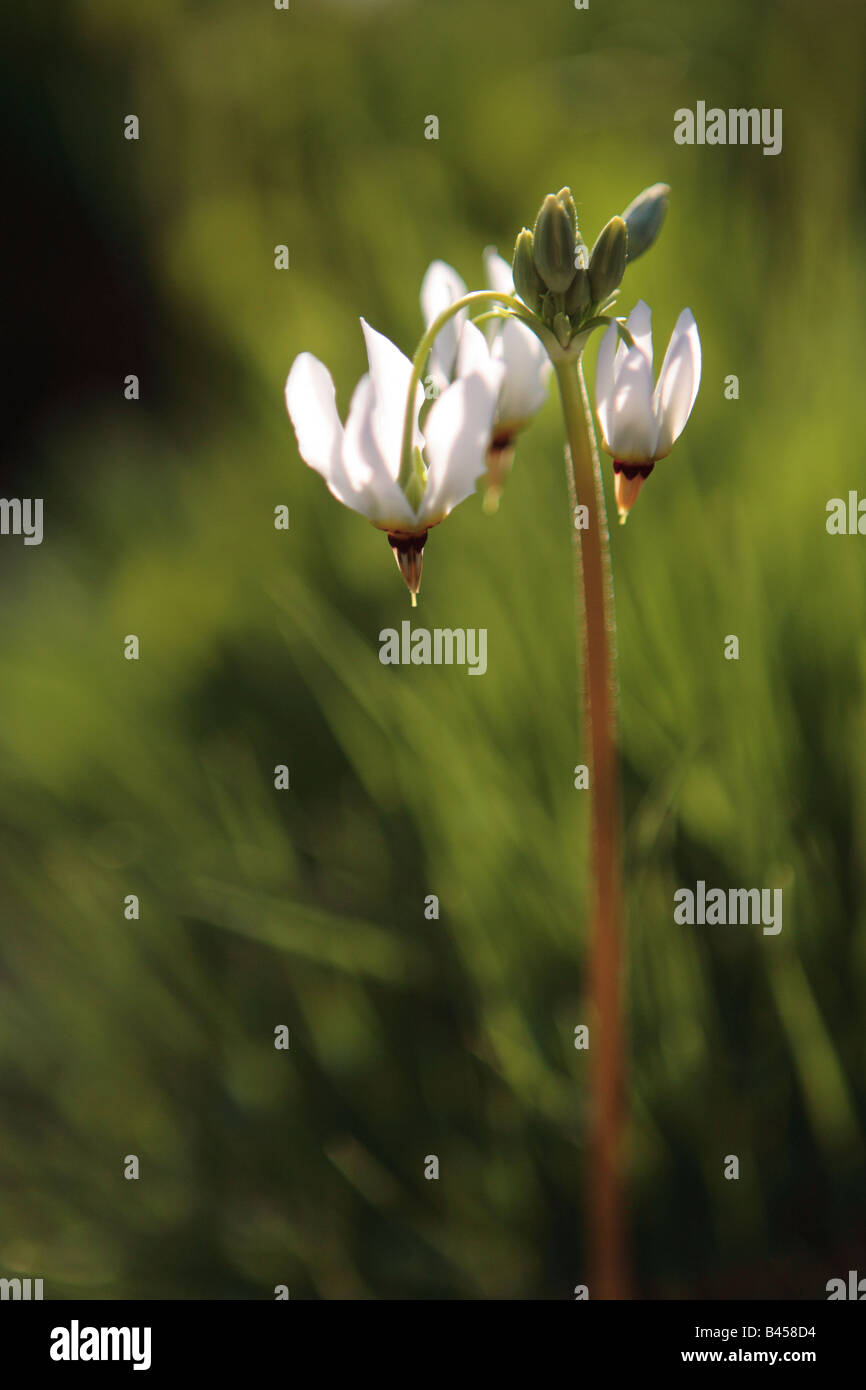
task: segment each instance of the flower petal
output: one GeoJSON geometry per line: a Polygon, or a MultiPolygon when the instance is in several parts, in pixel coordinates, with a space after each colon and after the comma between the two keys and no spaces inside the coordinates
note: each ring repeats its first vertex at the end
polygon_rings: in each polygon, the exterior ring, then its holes
{"type": "Polygon", "coordinates": [[[607,427],[604,431],[609,451],[616,460],[641,463],[654,460],[658,434],[658,425],[653,409],[653,382],[651,366],[643,352],[637,348],[627,349],[621,366],[617,369],[615,387],[607,408],[607,427]]]}
{"type": "Polygon", "coordinates": [[[530,328],[513,319],[507,319],[497,334],[491,352],[492,359],[501,361],[505,369],[505,376],[500,396],[497,419],[500,424],[520,424],[529,420],[541,408],[547,397],[551,363],[545,348],[530,328]]]}
{"type": "Polygon", "coordinates": [[[597,357],[595,383],[596,409],[606,451],[612,452],[609,444],[612,427],[612,406],[615,384],[615,363],[620,339],[616,325],[610,324],[603,334],[597,357]]]}
{"type": "MultiPolygon", "coordinates": [[[[365,339],[375,402],[373,429],[378,447],[390,475],[395,481],[399,475],[405,410],[413,364],[388,338],[375,330],[362,318],[361,323],[365,339]]],[[[415,436],[413,442],[420,444],[421,437],[417,427],[417,418],[425,395],[419,383],[416,390],[415,411],[415,436]]]]}
{"type": "Polygon", "coordinates": [[[489,288],[497,292],[511,295],[515,294],[511,265],[498,253],[494,247],[487,247],[484,252],[484,264],[486,281],[489,288]]]}
{"type": "Polygon", "coordinates": [[[701,346],[696,322],[690,310],[686,308],[679,316],[665,355],[654,396],[654,406],[659,424],[656,458],[667,456],[685,426],[695,402],[701,378],[701,346]]]}
{"type": "Polygon", "coordinates": [[[484,372],[489,368],[491,352],[483,333],[472,322],[466,322],[462,331],[456,360],[455,377],[469,376],[474,371],[484,372]]]}
{"type": "MultiPolygon", "coordinates": [[[[422,282],[420,298],[425,324],[429,327],[438,315],[467,292],[465,283],[453,268],[441,260],[435,260],[429,265],[422,282]]],[[[467,318],[466,310],[460,310],[443,328],[437,336],[431,355],[431,364],[434,375],[438,373],[448,381],[453,375],[455,362],[461,329],[467,318]]]]}
{"type": "Polygon", "coordinates": [[[421,518],[429,524],[439,521],[474,490],[476,480],[485,470],[485,458],[503,374],[501,364],[490,363],[485,372],[475,372],[454,382],[434,404],[425,422],[425,451],[428,462],[428,484],[421,508],[421,518]]]}
{"type": "Polygon", "coordinates": [[[297,439],[299,452],[304,461],[329,481],[339,467],[343,430],[336,407],[334,382],[327,368],[312,354],[304,352],[295,359],[286,381],[285,398],[287,408],[297,439]]]}
{"type": "Polygon", "coordinates": [[[342,465],[349,497],[340,499],[380,527],[413,531],[416,517],[403,492],[393,478],[378,443],[376,425],[378,405],[374,383],[368,374],[359,381],[352,398],[342,444],[342,465]]]}
{"type": "MultiPolygon", "coordinates": [[[[652,368],[653,361],[653,349],[651,323],[651,310],[644,300],[639,300],[626,320],[626,327],[634,341],[635,347],[641,351],[652,368]]],[[[626,345],[622,345],[624,352],[626,345]]]]}

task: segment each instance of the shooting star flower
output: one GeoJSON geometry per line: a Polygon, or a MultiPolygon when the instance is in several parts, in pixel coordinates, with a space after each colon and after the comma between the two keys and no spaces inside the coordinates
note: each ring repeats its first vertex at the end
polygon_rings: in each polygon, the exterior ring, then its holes
{"type": "MultiPolygon", "coordinates": [[[[485,509],[494,511],[513,458],[516,438],[546,401],[551,364],[545,348],[533,332],[514,318],[497,316],[488,320],[486,335],[480,341],[472,340],[466,349],[470,357],[480,367],[479,353],[486,352],[492,362],[501,364],[504,372],[487,454],[487,488],[485,496],[485,509]]],[[[466,285],[454,269],[440,259],[428,266],[421,288],[421,304],[425,322],[429,326],[442,311],[466,293],[466,285]]],[[[467,312],[462,309],[438,335],[431,357],[431,375],[437,389],[442,389],[458,368],[458,355],[467,337],[472,338],[467,312]]],[[[492,247],[483,254],[488,289],[515,296],[511,267],[492,247]]]]}
{"type": "Polygon", "coordinates": [[[597,413],[605,450],[614,459],[615,493],[620,521],[624,522],[655,462],[667,456],[686,424],[697,396],[701,373],[701,347],[696,323],[689,308],[680,313],[667,348],[657,383],[653,389],[653,353],[650,308],[640,300],[625,323],[635,343],[631,348],[620,341],[616,325],[608,326],[599,349],[596,376],[597,413]]]}
{"type": "Polygon", "coordinates": [[[412,425],[412,472],[404,488],[400,485],[403,427],[413,365],[395,345],[361,319],[370,367],[355,389],[344,427],[337,412],[334,381],[323,363],[306,351],[295,359],[286,383],[285,398],[302,459],[325,479],[330,491],[342,504],[364,516],[386,534],[414,602],[420,585],[423,551],[429,529],[443,521],[455,507],[474,491],[477,479],[485,470],[485,456],[504,371],[501,365],[476,353],[434,402],[421,425],[418,418],[425,399],[420,384],[416,389],[412,425]]]}

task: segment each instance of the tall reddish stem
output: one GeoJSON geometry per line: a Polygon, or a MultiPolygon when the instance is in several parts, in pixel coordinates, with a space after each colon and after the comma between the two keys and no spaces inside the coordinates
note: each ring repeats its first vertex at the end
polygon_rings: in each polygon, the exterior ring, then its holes
{"type": "Polygon", "coordinates": [[[560,361],[555,366],[567,431],[572,504],[587,507],[587,526],[574,531],[581,592],[585,736],[589,754],[591,826],[589,994],[591,1007],[589,1059],[591,1086],[588,1212],[590,1255],[589,1297],[620,1300],[630,1295],[626,1243],[626,1203],[624,1173],[624,1091],[625,1049],[622,990],[623,899],[619,783],[619,741],[615,611],[602,480],[581,362],[560,361]]]}

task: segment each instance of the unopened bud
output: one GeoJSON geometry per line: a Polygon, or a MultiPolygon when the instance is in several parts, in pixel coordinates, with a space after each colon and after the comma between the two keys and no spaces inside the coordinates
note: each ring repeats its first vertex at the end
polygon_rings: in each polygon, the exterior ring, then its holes
{"type": "Polygon", "coordinates": [[[629,205],[622,214],[628,230],[627,261],[630,263],[647,250],[655,241],[659,233],[667,211],[670,188],[667,184],[657,183],[642,191],[629,205]]]}
{"type": "Polygon", "coordinates": [[[553,331],[562,348],[567,348],[570,344],[572,336],[572,327],[568,316],[565,313],[559,312],[554,316],[553,323],[553,331]]]}
{"type": "Polygon", "coordinates": [[[571,190],[566,186],[559,190],[556,196],[557,199],[569,214],[576,237],[578,228],[576,208],[571,190]]]}
{"type": "Polygon", "coordinates": [[[597,239],[590,255],[589,277],[593,303],[602,303],[618,288],[625,272],[628,234],[625,222],[622,217],[614,217],[605,226],[597,239]]]}
{"type": "Polygon", "coordinates": [[[533,234],[529,229],[523,228],[516,241],[512,267],[512,274],[516,292],[533,312],[538,312],[544,287],[536,269],[533,257],[533,234]]]}
{"type": "Polygon", "coordinates": [[[556,294],[564,294],[570,286],[574,275],[575,234],[571,211],[553,194],[546,196],[536,222],[533,237],[534,262],[538,273],[549,290],[556,294]]]}
{"type": "Polygon", "coordinates": [[[565,297],[565,312],[571,317],[581,318],[589,308],[592,301],[592,296],[588,271],[584,269],[577,269],[571,286],[565,297]]]}

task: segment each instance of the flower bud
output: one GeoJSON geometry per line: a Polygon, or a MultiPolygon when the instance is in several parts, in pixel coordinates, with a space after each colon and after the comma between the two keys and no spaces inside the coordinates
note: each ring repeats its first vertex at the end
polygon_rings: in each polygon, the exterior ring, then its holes
{"type": "Polygon", "coordinates": [[[556,196],[557,200],[564,206],[570,217],[576,237],[578,229],[576,208],[570,188],[566,186],[559,190],[556,196]]]}
{"type": "Polygon", "coordinates": [[[565,297],[565,312],[571,317],[583,318],[592,303],[592,296],[588,271],[582,267],[576,270],[573,282],[565,297]]]}
{"type": "Polygon", "coordinates": [[[572,336],[572,328],[571,323],[567,315],[561,312],[555,314],[552,325],[555,336],[563,349],[568,348],[570,344],[572,336]]]}
{"type": "Polygon", "coordinates": [[[656,241],[667,211],[670,188],[667,184],[657,183],[642,191],[629,205],[622,214],[628,230],[627,259],[629,263],[645,252],[656,241]]]}
{"type": "Polygon", "coordinates": [[[596,241],[591,252],[588,272],[593,302],[597,304],[606,300],[620,284],[625,273],[628,234],[625,222],[621,217],[614,217],[605,226],[596,241]]]}
{"type": "Polygon", "coordinates": [[[538,312],[542,295],[544,291],[544,286],[535,267],[533,256],[533,233],[525,227],[518,236],[515,246],[512,268],[512,274],[516,292],[533,312],[538,312]]]}
{"type": "Polygon", "coordinates": [[[571,211],[553,194],[546,197],[536,221],[533,237],[534,262],[537,272],[549,290],[556,294],[563,294],[569,289],[574,276],[575,234],[571,211]]]}

